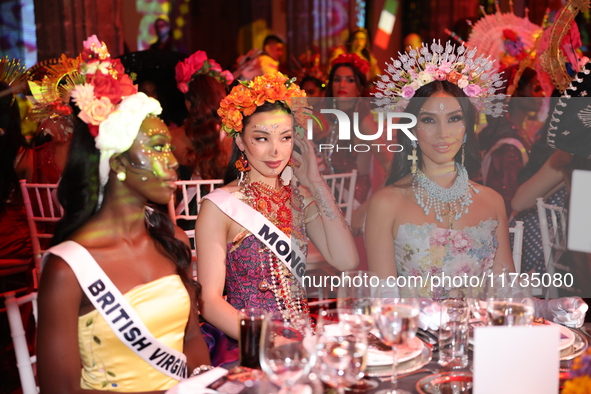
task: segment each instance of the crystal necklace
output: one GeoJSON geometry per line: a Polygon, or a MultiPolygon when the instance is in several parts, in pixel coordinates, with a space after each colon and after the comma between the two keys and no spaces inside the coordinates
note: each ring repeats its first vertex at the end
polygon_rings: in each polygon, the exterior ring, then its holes
{"type": "Polygon", "coordinates": [[[456,162],[457,175],[453,185],[449,188],[442,187],[435,182],[427,178],[422,171],[418,169],[413,175],[412,189],[415,195],[417,202],[423,209],[427,216],[432,208],[434,212],[436,220],[443,223],[443,214],[448,217],[449,229],[453,228],[453,221],[460,219],[463,213],[468,213],[468,207],[473,202],[471,190],[475,193],[480,193],[469,181],[467,170],[456,162]]]}

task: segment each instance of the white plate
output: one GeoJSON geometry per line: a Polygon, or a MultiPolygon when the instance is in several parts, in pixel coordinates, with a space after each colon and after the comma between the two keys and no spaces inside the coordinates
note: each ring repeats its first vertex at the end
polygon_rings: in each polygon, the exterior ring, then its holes
{"type": "MultiPolygon", "coordinates": [[[[570,329],[565,326],[553,322],[548,321],[547,320],[545,324],[558,326],[560,331],[559,350],[563,350],[569,347],[574,343],[575,339],[575,335],[570,329]]],[[[483,322],[477,319],[471,319],[470,324],[471,332],[472,329],[480,326],[484,326],[483,322]]],[[[471,334],[469,338],[469,343],[473,345],[473,335],[471,334]]],[[[539,323],[533,323],[533,326],[544,325],[539,323]]]]}
{"type": "MultiPolygon", "coordinates": [[[[398,364],[412,359],[420,355],[425,345],[418,337],[415,337],[404,345],[399,346],[397,354],[398,364]]],[[[373,348],[368,348],[367,353],[367,366],[373,367],[380,366],[392,365],[392,351],[383,351],[373,348]]]]}

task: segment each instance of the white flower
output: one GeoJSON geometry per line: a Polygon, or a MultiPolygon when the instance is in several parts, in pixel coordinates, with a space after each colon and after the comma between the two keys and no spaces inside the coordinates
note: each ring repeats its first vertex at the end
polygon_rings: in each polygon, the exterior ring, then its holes
{"type": "Polygon", "coordinates": [[[422,71],[418,75],[418,80],[421,86],[422,86],[431,82],[434,80],[432,75],[430,73],[422,71]]]}
{"type": "Polygon", "coordinates": [[[160,104],[157,100],[151,98],[140,92],[125,98],[119,105],[116,110],[109,115],[100,125],[98,135],[95,139],[95,146],[99,149],[101,153],[99,170],[100,174],[101,186],[105,185],[108,179],[108,175],[110,170],[109,163],[110,157],[118,153],[122,153],[128,150],[132,145],[138,134],[140,126],[144,119],[149,115],[159,115],[162,111],[160,104]]]}
{"type": "Polygon", "coordinates": [[[468,86],[469,82],[467,77],[465,76],[461,78],[460,78],[457,83],[457,86],[462,89],[468,86]]]}
{"type": "Polygon", "coordinates": [[[419,82],[417,81],[413,81],[409,86],[415,90],[415,91],[419,89],[421,86],[419,82]]]}

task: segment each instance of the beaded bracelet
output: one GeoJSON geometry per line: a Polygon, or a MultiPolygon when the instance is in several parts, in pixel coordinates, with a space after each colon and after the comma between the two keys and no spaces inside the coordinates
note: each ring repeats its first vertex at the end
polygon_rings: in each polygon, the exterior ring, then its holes
{"type": "Polygon", "coordinates": [[[191,377],[196,376],[204,372],[214,369],[216,367],[214,367],[210,365],[201,365],[193,370],[192,374],[190,375],[191,377]]]}

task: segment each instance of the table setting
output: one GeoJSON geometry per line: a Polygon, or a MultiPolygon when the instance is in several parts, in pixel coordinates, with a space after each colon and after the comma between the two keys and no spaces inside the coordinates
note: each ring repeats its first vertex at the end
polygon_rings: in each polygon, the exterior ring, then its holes
{"type": "MultiPolygon", "coordinates": [[[[241,311],[240,366],[228,371],[218,367],[183,382],[168,392],[172,394],[195,393],[285,393],[318,394],[370,393],[374,394],[497,393],[558,393],[564,379],[568,379],[572,361],[586,351],[590,337],[584,328],[571,328],[540,317],[534,318],[535,302],[519,284],[509,289],[496,289],[490,285],[467,290],[459,297],[436,301],[416,297],[416,289],[362,286],[342,286],[338,288],[336,303],[318,311],[317,317],[311,321],[305,316],[293,316],[286,322],[277,314],[270,314],[263,311],[241,311]],[[254,344],[258,344],[258,363],[252,364],[254,344]],[[253,315],[259,322],[252,324],[253,315]]],[[[353,278],[370,274],[366,271],[351,271],[344,274],[353,278]]]]}

